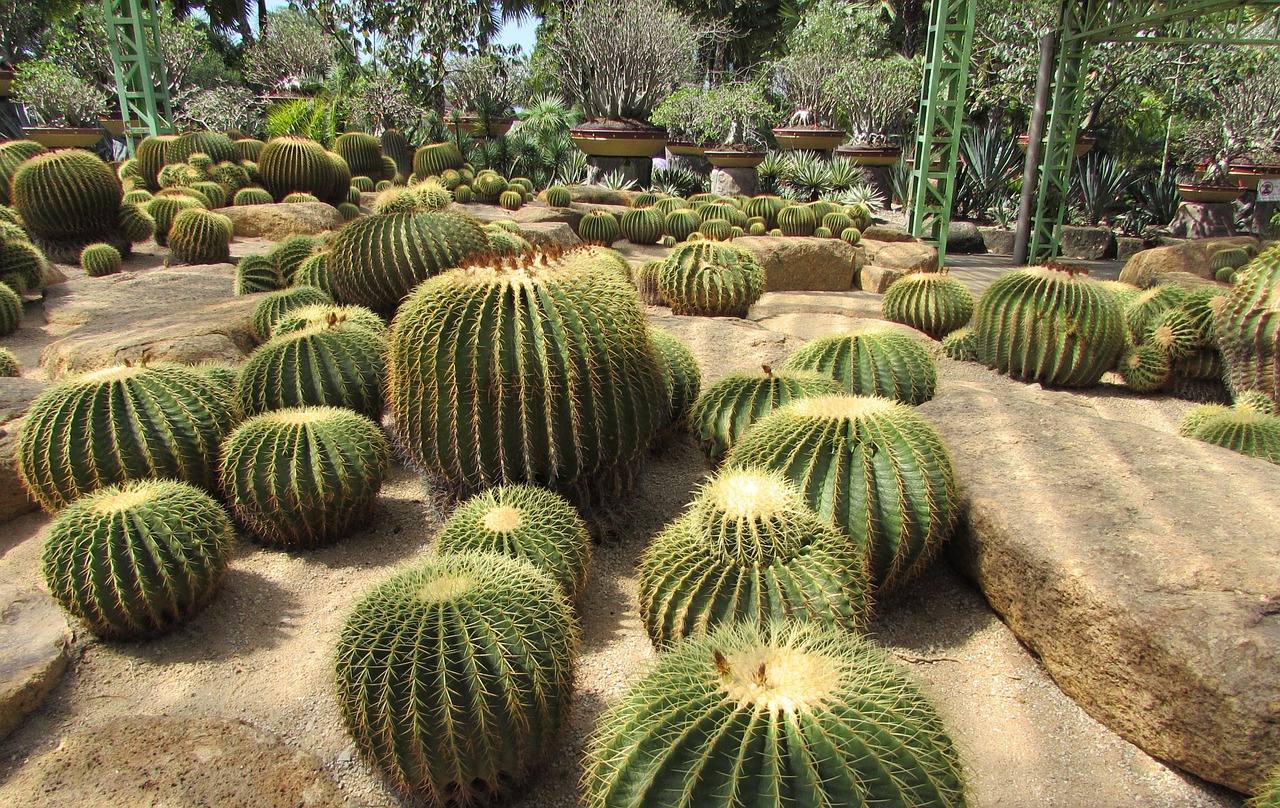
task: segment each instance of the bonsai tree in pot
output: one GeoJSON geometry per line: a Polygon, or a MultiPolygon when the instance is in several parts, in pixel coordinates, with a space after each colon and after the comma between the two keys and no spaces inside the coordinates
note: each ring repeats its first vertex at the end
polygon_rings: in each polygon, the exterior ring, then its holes
{"type": "Polygon", "coordinates": [[[837,152],[863,165],[888,165],[900,158],[902,136],[912,125],[912,112],[918,108],[921,83],[920,69],[917,63],[895,55],[882,59],[868,58],[855,60],[844,65],[827,80],[825,88],[838,119],[849,135],[847,143],[837,152]]]}
{"type": "Polygon", "coordinates": [[[22,64],[17,68],[13,88],[14,98],[24,106],[36,125],[23,128],[27,136],[49,147],[89,147],[97,143],[102,134],[99,121],[108,111],[107,94],[100,87],[78,76],[69,68],[47,60],[33,60],[22,64]]]}
{"type": "Polygon", "coordinates": [[[776,65],[779,90],[791,111],[780,125],[772,130],[780,148],[826,151],[836,147],[844,140],[845,133],[837,124],[836,107],[828,85],[831,62],[801,52],[779,59],[776,65]]]}
{"type": "Polygon", "coordinates": [[[653,122],[669,129],[669,148],[674,154],[706,152],[713,165],[724,167],[724,161],[732,160],[736,166],[758,163],[766,151],[765,132],[777,111],[758,82],[731,82],[710,87],[687,85],[670,94],[655,110],[652,117],[653,122]],[[682,145],[696,146],[696,152],[683,152],[682,145]]]}
{"type": "Polygon", "coordinates": [[[1280,148],[1280,88],[1266,76],[1257,74],[1212,94],[1208,109],[1188,127],[1183,140],[1186,158],[1199,166],[1198,174],[1187,176],[1179,188],[1184,200],[1198,202],[1228,202],[1238,197],[1244,188],[1232,181],[1231,170],[1247,156],[1253,160],[1275,154],[1280,148]]]}
{"type": "Polygon", "coordinates": [[[507,133],[514,120],[514,108],[516,99],[523,96],[528,76],[523,65],[493,53],[484,53],[453,58],[448,64],[445,92],[452,111],[448,116],[455,131],[460,129],[466,134],[481,137],[494,137],[507,133]]]}

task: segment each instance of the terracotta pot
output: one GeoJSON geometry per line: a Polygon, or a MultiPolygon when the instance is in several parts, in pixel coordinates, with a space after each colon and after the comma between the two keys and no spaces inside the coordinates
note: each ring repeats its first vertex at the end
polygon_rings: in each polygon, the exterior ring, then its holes
{"type": "Polygon", "coordinates": [[[896,147],[841,146],[835,150],[837,156],[848,159],[856,165],[865,166],[886,166],[893,165],[901,158],[902,150],[896,147]]]}
{"type": "Polygon", "coordinates": [[[610,128],[584,124],[571,130],[571,138],[577,147],[589,156],[608,157],[652,157],[662,152],[667,147],[667,135],[665,130],[652,128],[610,128]]]}
{"type": "Polygon", "coordinates": [[[666,145],[666,149],[672,154],[686,156],[699,156],[703,155],[705,150],[703,146],[689,141],[675,141],[669,140],[666,145]]]}
{"type": "Polygon", "coordinates": [[[772,131],[780,149],[791,150],[802,150],[827,151],[837,148],[845,139],[845,132],[839,129],[812,127],[793,127],[779,126],[772,131]]]}
{"type": "MultiPolygon", "coordinates": [[[[1096,142],[1096,138],[1089,136],[1078,136],[1072,153],[1076,157],[1080,157],[1092,150],[1096,142]]],[[[1028,150],[1030,138],[1026,133],[1018,137],[1017,142],[1018,146],[1024,153],[1028,150]]]]}
{"type": "Polygon", "coordinates": [[[5,69],[7,70],[0,70],[0,97],[5,99],[9,98],[15,75],[14,71],[5,69]]]}
{"type": "Polygon", "coordinates": [[[1228,174],[1228,179],[1237,182],[1241,187],[1251,190],[1256,190],[1261,179],[1268,178],[1280,178],[1280,164],[1251,164],[1247,165],[1233,165],[1228,174]]]}
{"type": "Polygon", "coordinates": [[[49,148],[83,148],[87,149],[93,147],[102,138],[102,130],[96,127],[92,128],[25,127],[23,131],[27,137],[49,148]]]}
{"type": "Polygon", "coordinates": [[[1235,201],[1243,192],[1243,188],[1239,186],[1223,185],[1209,185],[1189,183],[1179,183],[1178,190],[1180,196],[1184,202],[1201,203],[1201,204],[1228,203],[1235,201]]]}
{"type": "Polygon", "coordinates": [[[747,152],[730,149],[708,149],[703,153],[714,168],[742,168],[755,167],[762,163],[766,156],[766,152],[747,152]]]}
{"type": "Polygon", "coordinates": [[[448,127],[456,136],[460,133],[467,136],[482,138],[498,137],[506,134],[514,124],[514,119],[508,118],[490,118],[486,127],[478,116],[461,115],[456,123],[452,118],[447,120],[448,127]]]}

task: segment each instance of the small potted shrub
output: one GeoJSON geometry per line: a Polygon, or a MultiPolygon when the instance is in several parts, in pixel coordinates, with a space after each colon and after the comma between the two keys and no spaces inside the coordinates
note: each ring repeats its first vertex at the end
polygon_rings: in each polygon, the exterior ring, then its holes
{"type": "Polygon", "coordinates": [[[102,137],[102,131],[99,122],[108,110],[106,93],[96,85],[79,77],[68,68],[46,60],[37,60],[24,63],[16,70],[13,88],[14,97],[40,125],[24,127],[25,136],[50,148],[91,147],[102,137]]]}
{"type": "Polygon", "coordinates": [[[840,145],[846,139],[844,130],[835,125],[836,112],[832,97],[828,90],[829,66],[809,54],[796,53],[779,60],[776,64],[777,75],[784,97],[793,110],[782,124],[771,130],[780,149],[800,149],[814,151],[829,151],[840,145]]]}
{"type": "Polygon", "coordinates": [[[1179,184],[1179,193],[1185,202],[1222,203],[1235,201],[1250,183],[1256,188],[1257,180],[1277,167],[1264,165],[1280,150],[1280,89],[1260,74],[1213,93],[1205,115],[1190,126],[1184,136],[1185,157],[1198,164],[1198,172],[1179,184]],[[1263,164],[1261,169],[1245,169],[1242,162],[1247,158],[1254,164],[1263,164]]]}
{"type": "Polygon", "coordinates": [[[848,141],[837,149],[837,154],[863,166],[884,166],[893,164],[902,156],[901,137],[911,124],[912,112],[918,107],[921,78],[918,65],[895,55],[883,59],[871,58],[858,59],[844,65],[827,80],[825,88],[837,117],[849,133],[848,141]]]}
{"type": "Polygon", "coordinates": [[[452,108],[446,119],[455,135],[482,137],[496,137],[506,134],[513,124],[515,99],[523,94],[527,77],[522,66],[492,54],[480,54],[456,58],[449,64],[446,82],[446,97],[452,108]]]}
{"type": "Polygon", "coordinates": [[[768,122],[777,112],[758,83],[731,82],[707,88],[695,85],[687,85],[669,95],[654,111],[652,121],[667,128],[670,134],[667,148],[674,154],[704,154],[714,167],[753,167],[763,161],[766,151],[764,133],[768,127],[768,122]]]}

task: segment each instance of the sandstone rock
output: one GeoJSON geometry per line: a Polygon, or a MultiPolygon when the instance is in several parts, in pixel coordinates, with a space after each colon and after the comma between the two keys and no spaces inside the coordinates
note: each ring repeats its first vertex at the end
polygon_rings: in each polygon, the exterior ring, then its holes
{"type": "Polygon", "coordinates": [[[57,338],[41,354],[40,363],[51,379],[129,361],[171,361],[188,364],[206,361],[240,362],[255,346],[250,319],[259,297],[233,295],[234,268],[229,264],[194,267],[183,266],[139,272],[124,272],[101,278],[78,278],[50,289],[45,303],[46,333],[57,338]]]}
{"type": "MultiPolygon", "coordinates": [[[[28,496],[16,469],[17,437],[22,420],[32,400],[44,390],[46,382],[28,378],[0,378],[0,525],[20,515],[37,509],[38,505],[28,496]]],[[[0,724],[4,723],[0,712],[0,724]]]]}
{"type": "Polygon", "coordinates": [[[455,209],[463,212],[483,223],[504,220],[514,221],[519,224],[548,223],[568,223],[576,229],[577,223],[584,215],[582,211],[571,207],[565,208],[551,207],[541,203],[528,204],[512,212],[495,205],[470,203],[468,204],[455,204],[455,209]]]}
{"type": "Polygon", "coordinates": [[[863,239],[888,243],[909,242],[919,241],[908,233],[899,229],[883,225],[872,224],[863,231],[863,239]]]}
{"type": "Polygon", "coordinates": [[[675,315],[664,309],[651,308],[648,314],[649,322],[679,337],[695,355],[701,367],[703,388],[732,372],[759,370],[763,363],[779,368],[790,353],[801,345],[802,341],[768,329],[757,323],[737,318],[721,317],[716,318],[675,315]]]}
{"type": "Polygon", "coordinates": [[[263,237],[277,242],[291,235],[312,235],[339,228],[344,221],[335,207],[319,202],[305,202],[301,203],[230,206],[217,210],[232,220],[235,226],[235,236],[242,238],[263,237]]]}
{"type": "Polygon", "coordinates": [[[1060,231],[1060,245],[1064,257],[1071,259],[1098,260],[1113,257],[1116,252],[1116,244],[1114,232],[1108,227],[1080,227],[1063,225],[1060,231]]]}
{"type": "Polygon", "coordinates": [[[770,330],[806,341],[831,334],[844,333],[869,320],[875,320],[878,324],[918,338],[924,342],[933,343],[920,332],[903,325],[883,321],[880,297],[864,292],[776,292],[765,294],[750,310],[748,319],[770,330]]]}
{"type": "Polygon", "coordinates": [[[40,805],[58,808],[77,806],[256,806],[260,808],[334,808],[350,804],[315,755],[287,745],[272,735],[240,722],[195,716],[133,716],[117,717],[104,725],[83,730],[63,738],[57,748],[27,760],[0,788],[0,803],[11,805],[40,805]]]}
{"type": "Polygon", "coordinates": [[[947,239],[947,252],[957,254],[971,254],[987,252],[986,243],[979,228],[972,222],[954,221],[949,224],[947,239]]]}
{"type": "Polygon", "coordinates": [[[564,222],[546,221],[547,222],[520,223],[521,234],[530,244],[536,247],[556,247],[564,249],[580,244],[581,240],[570,225],[564,222]]]}
{"type": "Polygon", "coordinates": [[[1238,236],[1190,241],[1141,251],[1130,258],[1119,276],[1119,280],[1145,288],[1155,283],[1157,276],[1167,272],[1188,272],[1210,280],[1214,276],[1209,264],[1210,258],[1216,251],[1224,248],[1258,244],[1257,239],[1247,236],[1238,236]]]}
{"type": "Polygon", "coordinates": [[[625,191],[617,191],[598,186],[578,186],[567,186],[573,202],[627,207],[636,193],[625,191]]]}
{"type": "MultiPolygon", "coordinates": [[[[48,595],[33,585],[27,584],[20,588],[11,584],[0,588],[0,647],[5,651],[0,657],[0,738],[4,738],[21,724],[26,715],[39,706],[60,680],[67,664],[69,636],[62,612],[48,595]]],[[[0,803],[13,805],[34,804],[39,801],[6,800],[0,795],[0,803]]]]}
{"type": "Polygon", "coordinates": [[[918,410],[940,430],[952,453],[968,514],[968,531],[953,543],[953,558],[979,584],[991,605],[1041,661],[1060,687],[1098,720],[1142,749],[1201,777],[1249,793],[1280,760],[1280,511],[1280,467],[1212,446],[1121,421],[1104,420],[1070,394],[1021,388],[1014,392],[995,380],[954,384],[918,410]]]}
{"type": "Polygon", "coordinates": [[[1015,236],[1014,231],[998,227],[982,227],[978,229],[982,236],[987,252],[999,255],[1012,255],[1014,246],[1015,236]]]}
{"type": "Polygon", "coordinates": [[[607,212],[612,214],[620,220],[621,216],[627,212],[630,208],[624,205],[601,204],[595,203],[585,203],[573,202],[568,210],[576,213],[578,218],[574,222],[575,229],[577,229],[577,224],[586,213],[599,212],[607,212]]]}
{"type": "Polygon", "coordinates": [[[1117,248],[1115,259],[1123,261],[1128,261],[1132,256],[1145,249],[1147,245],[1144,239],[1137,237],[1118,236],[1116,240],[1117,248]]]}
{"type": "Polygon", "coordinates": [[[905,274],[916,272],[936,272],[939,268],[939,259],[936,247],[920,242],[876,243],[878,242],[864,242],[869,263],[900,270],[905,274]]]}
{"type": "Polygon", "coordinates": [[[734,239],[733,244],[750,250],[766,271],[766,291],[803,290],[832,291],[846,291],[852,288],[865,252],[839,239],[824,238],[759,236],[734,239]]]}
{"type": "Polygon", "coordinates": [[[620,240],[612,245],[612,248],[622,254],[628,261],[633,269],[637,269],[650,260],[664,260],[671,254],[671,249],[662,247],[658,245],[641,245],[633,244],[624,240],[620,240]]]}
{"type": "Polygon", "coordinates": [[[862,291],[877,294],[884,294],[892,284],[904,276],[903,272],[899,269],[881,266],[873,264],[868,264],[861,269],[859,275],[859,287],[862,291]]]}

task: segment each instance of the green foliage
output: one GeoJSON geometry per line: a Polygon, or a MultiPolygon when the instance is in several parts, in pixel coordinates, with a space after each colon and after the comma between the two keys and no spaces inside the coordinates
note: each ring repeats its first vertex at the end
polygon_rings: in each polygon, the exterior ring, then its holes
{"type": "Polygon", "coordinates": [[[907,325],[938,339],[968,323],[973,313],[974,303],[972,295],[961,282],[944,273],[915,273],[902,278],[891,285],[882,298],[882,311],[887,320],[907,325]]]}
{"type": "Polygon", "coordinates": [[[769,101],[760,82],[730,82],[708,87],[699,82],[682,86],[666,96],[654,110],[650,121],[667,129],[670,137],[698,145],[743,146],[756,150],[764,150],[766,134],[777,114],[776,107],[769,101]]]}
{"type": "Polygon", "coordinates": [[[673,313],[702,316],[724,316],[745,317],[750,306],[759,299],[764,290],[765,273],[751,251],[727,244],[702,241],[677,246],[667,259],[659,276],[659,288],[663,298],[671,305],[673,313]]]}
{"type": "Polygon", "coordinates": [[[810,341],[789,356],[785,365],[785,370],[816,372],[840,382],[847,391],[856,395],[879,396],[906,404],[917,405],[933,398],[937,384],[937,369],[932,354],[918,339],[887,325],[871,323],[842,334],[829,335],[810,341]]]}
{"type": "Polygon", "coordinates": [[[553,580],[527,562],[489,553],[461,553],[438,556],[381,584],[354,607],[338,639],[336,655],[337,701],[345,725],[363,756],[398,789],[436,804],[470,804],[497,799],[522,784],[554,749],[569,708],[577,628],[570,606],[553,580]]]}
{"type": "Polygon", "coordinates": [[[194,616],[214,595],[226,570],[235,540],[231,524],[223,508],[205,492],[185,483],[165,480],[133,482],[97,491],[76,501],[58,515],[50,528],[42,556],[43,576],[52,596],[69,614],[83,621],[92,632],[107,639],[139,639],[165,633],[194,616]]]}
{"type": "Polygon", "coordinates": [[[68,67],[43,59],[36,59],[17,64],[11,90],[14,100],[25,106],[28,112],[43,126],[63,128],[70,127],[98,128],[100,117],[105,117],[108,109],[106,93],[92,82],[78,76],[68,67]]]}
{"type": "Polygon", "coordinates": [[[20,327],[23,315],[23,305],[22,300],[18,293],[5,284],[0,283],[0,337],[12,334],[20,327]]]}
{"type": "MultiPolygon", "coordinates": [[[[21,366],[16,357],[8,348],[0,348],[0,378],[9,378],[20,377],[22,374],[21,366]]],[[[0,298],[4,293],[0,291],[0,298]]]]}
{"type": "Polygon", "coordinates": [[[295,407],[316,406],[346,407],[372,419],[380,419],[383,401],[382,383],[385,374],[384,345],[379,336],[364,328],[348,325],[335,320],[278,335],[255,350],[244,363],[236,395],[247,415],[295,407]]]}
{"type": "Polygon", "coordinates": [[[832,630],[807,622],[774,622],[765,626],[731,625],[685,640],[663,655],[602,717],[587,746],[583,782],[584,808],[654,808],[679,805],[712,808],[734,805],[854,806],[873,805],[928,808],[959,808],[965,805],[961,769],[953,745],[931,703],[911,684],[888,653],[856,633],[832,630]]]}
{"type": "Polygon", "coordinates": [[[80,253],[80,264],[89,277],[99,277],[119,272],[122,262],[122,258],[119,251],[111,245],[98,243],[86,246],[80,253]]]}
{"type": "Polygon", "coordinates": [[[696,358],[686,345],[677,337],[659,328],[649,327],[649,337],[661,366],[665,386],[669,397],[668,422],[680,430],[686,426],[686,419],[694,402],[698,397],[701,386],[701,372],[696,358]]]}
{"type": "Polygon", "coordinates": [[[192,207],[178,212],[174,218],[166,240],[174,260],[192,264],[209,264],[229,261],[229,245],[234,233],[234,225],[228,217],[197,207],[192,207]]]}
{"type": "Polygon", "coordinates": [[[1189,437],[1280,465],[1280,417],[1253,410],[1239,409],[1228,409],[1204,419],[1189,437]]]}
{"type": "Polygon", "coordinates": [[[622,237],[634,244],[656,244],[663,234],[665,221],[663,216],[657,211],[651,208],[632,208],[623,213],[619,225],[619,230],[622,237]]]}
{"type": "Polygon", "coordinates": [[[806,397],[837,395],[843,392],[843,388],[837,381],[814,374],[775,375],[766,365],[764,374],[746,373],[729,374],[704,390],[691,407],[689,419],[692,429],[704,452],[713,463],[718,463],[750,426],[777,408],[806,397]]]}
{"type": "Polygon", "coordinates": [[[276,324],[280,318],[290,311],[306,306],[334,303],[331,297],[321,290],[308,286],[295,286],[266,294],[258,303],[254,310],[252,317],[254,337],[260,342],[265,342],[273,336],[276,324]]]}

